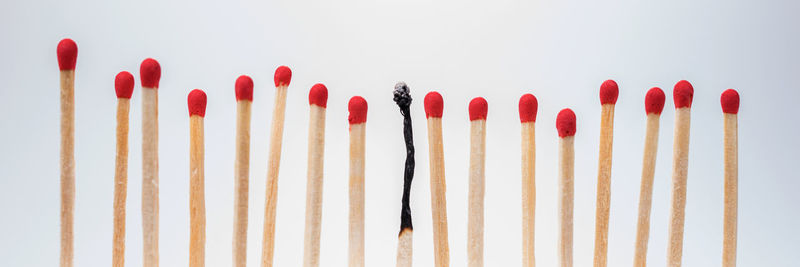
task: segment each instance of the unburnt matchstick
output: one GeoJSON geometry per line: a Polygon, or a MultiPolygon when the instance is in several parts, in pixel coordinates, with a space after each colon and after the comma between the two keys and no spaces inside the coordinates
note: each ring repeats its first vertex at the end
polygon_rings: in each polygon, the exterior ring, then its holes
{"type": "Polygon", "coordinates": [[[483,267],[484,209],[485,177],[486,124],[488,104],[486,100],[480,96],[472,100],[469,104],[470,132],[470,154],[469,177],[468,216],[468,266],[473,267],[483,267]]]}
{"type": "Polygon", "coordinates": [[[531,267],[535,266],[535,206],[536,201],[535,172],[535,124],[538,107],[538,102],[535,96],[531,94],[524,94],[519,101],[519,113],[521,125],[521,145],[522,187],[522,229],[523,249],[522,262],[524,267],[531,267]]]}
{"type": "Polygon", "coordinates": [[[60,212],[61,234],[60,266],[65,267],[72,267],[74,263],[73,261],[74,251],[74,224],[75,180],[74,135],[74,87],[75,69],[77,57],[77,45],[72,39],[62,39],[57,46],[57,56],[60,73],[60,129],[61,133],[60,142],[60,176],[61,198],[61,208],[60,212]]]}
{"type": "Polygon", "coordinates": [[[242,75],[237,78],[235,85],[235,93],[237,106],[236,121],[236,135],[235,140],[236,152],[234,181],[235,185],[234,214],[233,237],[233,267],[242,267],[246,266],[247,228],[248,227],[249,177],[250,133],[251,117],[251,109],[253,98],[253,80],[248,76],[242,75]]]}
{"type": "Polygon", "coordinates": [[[318,83],[313,86],[309,93],[310,115],[309,125],[308,154],[307,186],[306,205],[306,213],[304,239],[304,251],[303,266],[308,267],[314,267],[319,266],[319,256],[322,212],[323,168],[324,159],[325,123],[326,107],[328,94],[327,89],[323,84],[318,83]]]}
{"type": "Polygon", "coordinates": [[[140,71],[142,90],[142,200],[141,208],[142,212],[143,242],[143,267],[157,267],[159,263],[159,254],[158,245],[159,229],[158,166],[158,90],[161,73],[160,63],[151,58],[147,58],[140,64],[140,71]]]}
{"type": "Polygon", "coordinates": [[[425,96],[424,103],[427,121],[428,130],[430,177],[432,213],[434,246],[435,267],[444,267],[449,266],[449,256],[448,233],[446,205],[446,188],[444,172],[444,160],[443,149],[442,126],[443,102],[442,96],[438,92],[432,91],[425,96]]]}
{"type": "Polygon", "coordinates": [[[681,267],[685,214],[687,177],[690,130],[690,124],[691,106],[693,98],[693,86],[687,81],[683,80],[674,85],[673,96],[674,104],[676,109],[675,114],[672,175],[672,187],[670,223],[669,230],[668,257],[667,266],[672,267],[681,267]]]}
{"type": "Polygon", "coordinates": [[[599,95],[602,106],[601,111],[601,119],[598,162],[598,175],[596,209],[596,216],[595,239],[594,262],[594,267],[605,267],[607,263],[608,235],[610,204],[611,171],[612,163],[613,132],[614,114],[615,106],[618,96],[618,86],[616,82],[612,80],[607,80],[601,86],[599,95]]]}
{"type": "Polygon", "coordinates": [[[127,191],[128,169],[128,154],[129,150],[128,145],[130,100],[134,87],[134,78],[132,74],[126,71],[122,71],[115,76],[115,89],[117,97],[117,117],[116,140],[116,147],[113,210],[114,208],[113,230],[112,266],[117,267],[124,267],[124,260],[126,229],[126,205],[127,191]]]}
{"type": "Polygon", "coordinates": [[[363,97],[355,96],[350,99],[348,104],[349,116],[348,116],[350,139],[350,157],[349,198],[349,267],[364,267],[364,202],[365,194],[364,190],[365,168],[365,136],[367,113],[368,106],[366,101],[363,97]]]}
{"type": "Polygon", "coordinates": [[[406,150],[406,157],[404,167],[404,178],[401,211],[401,219],[400,230],[398,238],[397,260],[396,265],[399,267],[412,267],[412,256],[413,248],[412,244],[413,230],[412,219],[410,205],[410,192],[414,174],[415,166],[415,151],[413,139],[412,123],[410,113],[410,105],[412,101],[409,87],[403,82],[398,82],[395,86],[393,93],[393,99],[398,106],[403,117],[403,128],[404,142],[406,150]]]}
{"type": "Polygon", "coordinates": [[[723,251],[723,267],[736,267],[738,202],[738,125],[739,95],[737,91],[732,89],[728,89],[721,94],[721,104],[724,115],[724,196],[723,251]]]}
{"type": "Polygon", "coordinates": [[[574,185],[574,136],[576,132],[576,118],[575,114],[572,110],[567,108],[560,111],[557,116],[556,125],[560,139],[559,150],[559,201],[558,199],[559,213],[560,233],[558,241],[559,266],[564,267],[571,267],[573,264],[573,229],[574,185]]]}
{"type": "Polygon", "coordinates": [[[204,188],[204,121],[207,99],[206,95],[202,90],[194,89],[188,94],[188,109],[190,117],[190,251],[190,267],[205,267],[206,222],[204,188]]]}

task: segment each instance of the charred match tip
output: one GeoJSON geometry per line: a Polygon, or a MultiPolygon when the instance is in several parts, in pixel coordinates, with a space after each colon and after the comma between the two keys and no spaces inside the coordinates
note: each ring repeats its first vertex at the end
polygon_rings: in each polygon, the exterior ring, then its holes
{"type": "Polygon", "coordinates": [[[140,67],[140,71],[141,81],[142,87],[153,88],[158,88],[161,74],[161,70],[160,65],[156,60],[151,58],[147,58],[141,63],[140,67]]]}
{"type": "Polygon", "coordinates": [[[673,95],[674,104],[676,109],[685,107],[690,108],[692,103],[693,97],[693,86],[689,82],[685,80],[681,80],[674,86],[673,95]]]}
{"type": "Polygon", "coordinates": [[[367,101],[363,97],[359,96],[354,96],[349,100],[348,107],[349,114],[348,118],[349,124],[356,124],[365,123],[367,118],[367,112],[368,108],[367,101]]]}
{"type": "Polygon", "coordinates": [[[487,117],[488,105],[487,101],[481,97],[476,97],[471,100],[469,104],[469,113],[470,121],[479,120],[486,120],[487,117]]]}
{"type": "Polygon", "coordinates": [[[538,106],[538,100],[534,95],[530,94],[525,94],[520,97],[519,104],[519,114],[521,123],[530,122],[535,122],[537,114],[538,106]]]}
{"type": "Polygon", "coordinates": [[[664,91],[657,87],[653,87],[646,93],[645,104],[646,114],[656,114],[660,115],[663,109],[665,102],[665,96],[664,91]]]}
{"type": "Polygon", "coordinates": [[[399,82],[395,85],[393,93],[393,100],[400,106],[409,106],[412,100],[409,87],[403,82],[399,82]]]}
{"type": "Polygon", "coordinates": [[[188,98],[188,108],[190,116],[195,115],[202,117],[204,117],[206,108],[207,101],[207,97],[205,92],[199,89],[194,89],[189,93],[188,98]]]}
{"type": "Polygon", "coordinates": [[[123,98],[130,99],[134,88],[134,78],[132,74],[126,71],[121,71],[116,75],[115,80],[115,89],[117,98],[123,98]]]}
{"type": "Polygon", "coordinates": [[[289,85],[291,81],[292,73],[290,68],[286,66],[279,66],[276,70],[274,76],[275,87],[283,86],[287,86],[289,85]]]}
{"type": "Polygon", "coordinates": [[[424,101],[424,107],[426,114],[426,118],[430,118],[433,117],[437,118],[441,118],[443,113],[443,101],[442,97],[439,93],[435,91],[431,91],[425,96],[424,101]]]}
{"type": "Polygon", "coordinates": [[[557,116],[556,123],[556,127],[558,131],[559,137],[565,137],[574,136],[576,131],[576,116],[574,112],[569,108],[565,108],[560,111],[557,116]]]}
{"type": "Polygon", "coordinates": [[[721,95],[721,103],[722,109],[724,113],[733,114],[737,114],[739,109],[739,101],[740,103],[739,95],[737,91],[733,89],[726,89],[721,95]]]}
{"type": "Polygon", "coordinates": [[[78,51],[76,43],[72,39],[66,38],[61,40],[58,44],[57,49],[57,54],[59,69],[63,71],[64,70],[74,70],[76,65],[76,60],[78,51]]]}
{"type": "Polygon", "coordinates": [[[237,79],[235,83],[235,93],[237,101],[242,100],[246,100],[253,101],[253,88],[254,86],[253,81],[250,76],[244,75],[240,75],[237,79]]]}
{"type": "Polygon", "coordinates": [[[615,104],[617,100],[618,96],[618,87],[617,83],[613,80],[608,79],[601,86],[599,95],[601,104],[615,104]]]}
{"type": "Polygon", "coordinates": [[[328,93],[326,86],[320,83],[316,83],[311,89],[309,93],[309,105],[316,105],[323,108],[326,108],[328,93]]]}

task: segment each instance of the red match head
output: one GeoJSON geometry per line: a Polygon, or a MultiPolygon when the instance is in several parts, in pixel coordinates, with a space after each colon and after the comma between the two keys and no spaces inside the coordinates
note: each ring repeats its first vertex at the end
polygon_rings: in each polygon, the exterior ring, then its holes
{"type": "Polygon", "coordinates": [[[235,93],[237,101],[242,100],[246,100],[253,101],[253,80],[249,76],[245,75],[240,75],[237,79],[235,83],[235,93]]]}
{"type": "Polygon", "coordinates": [[[471,100],[469,104],[469,113],[470,121],[479,120],[486,120],[487,116],[488,104],[484,98],[480,97],[476,97],[471,100]]]}
{"type": "Polygon", "coordinates": [[[689,82],[685,80],[681,80],[674,86],[673,95],[674,104],[676,109],[679,108],[686,107],[690,108],[692,103],[693,97],[693,86],[689,82]]]}
{"type": "Polygon", "coordinates": [[[645,105],[645,109],[647,114],[658,114],[660,115],[663,109],[665,102],[665,94],[661,89],[657,87],[652,87],[646,94],[645,105]]]}
{"type": "Polygon", "coordinates": [[[355,96],[350,99],[348,104],[349,116],[348,118],[349,124],[354,124],[365,123],[367,118],[367,112],[368,108],[367,101],[363,97],[359,96],[355,96]]]}
{"type": "Polygon", "coordinates": [[[576,116],[574,112],[569,108],[565,108],[560,111],[557,116],[556,123],[556,127],[558,131],[559,137],[563,137],[574,136],[576,131],[576,116]]]}
{"type": "Polygon", "coordinates": [[[141,63],[140,67],[140,71],[141,81],[142,87],[153,88],[158,88],[161,74],[161,69],[159,64],[156,60],[151,58],[147,58],[141,63]]]}
{"type": "Polygon", "coordinates": [[[188,108],[190,116],[197,115],[204,118],[206,107],[207,101],[207,97],[204,91],[198,89],[194,89],[189,93],[188,98],[188,108]]]}
{"type": "Polygon", "coordinates": [[[126,71],[121,71],[116,75],[115,80],[115,88],[116,94],[118,98],[123,98],[130,99],[134,88],[134,78],[132,74],[126,71]]]}
{"type": "Polygon", "coordinates": [[[424,106],[426,114],[426,118],[434,117],[437,118],[441,118],[443,113],[443,101],[442,97],[439,93],[435,91],[431,91],[425,96],[424,101],[424,106]]]}
{"type": "Polygon", "coordinates": [[[59,69],[63,71],[64,70],[74,70],[76,65],[76,60],[78,51],[76,43],[72,39],[66,38],[61,40],[58,44],[57,49],[57,54],[59,69]]]}
{"type": "Polygon", "coordinates": [[[519,101],[519,114],[521,123],[530,122],[535,122],[537,114],[538,106],[538,100],[534,95],[530,94],[524,94],[519,101]]]}
{"type": "Polygon", "coordinates": [[[316,83],[311,89],[309,93],[309,105],[316,105],[323,108],[326,108],[328,93],[326,86],[320,83],[316,83]]]}
{"type": "Polygon", "coordinates": [[[737,114],[739,109],[739,95],[737,91],[733,89],[726,89],[721,95],[721,103],[722,109],[724,113],[733,114],[737,114]]]}
{"type": "Polygon", "coordinates": [[[617,100],[618,96],[618,86],[616,82],[612,80],[606,80],[601,86],[599,96],[602,105],[609,104],[615,104],[617,100]]]}
{"type": "Polygon", "coordinates": [[[279,66],[276,70],[274,76],[275,87],[284,86],[288,86],[290,83],[292,75],[291,69],[289,67],[285,66],[279,66]]]}

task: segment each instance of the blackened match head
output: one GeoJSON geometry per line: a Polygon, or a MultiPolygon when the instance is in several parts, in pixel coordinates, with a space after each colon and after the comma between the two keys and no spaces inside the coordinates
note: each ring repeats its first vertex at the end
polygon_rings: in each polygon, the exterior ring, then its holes
{"type": "Polygon", "coordinates": [[[367,101],[363,97],[359,96],[354,96],[349,100],[348,107],[349,114],[348,118],[349,124],[357,124],[366,122],[367,116],[367,112],[368,108],[367,101]]]}
{"type": "Polygon", "coordinates": [[[681,80],[674,86],[673,95],[674,104],[676,109],[685,107],[690,108],[692,104],[693,96],[693,86],[689,82],[685,80],[681,80]]]}
{"type": "Polygon", "coordinates": [[[77,54],[78,52],[76,43],[72,39],[66,38],[61,40],[58,44],[57,49],[57,54],[59,69],[63,71],[64,70],[74,70],[76,65],[77,54]]]}
{"type": "Polygon", "coordinates": [[[276,70],[274,76],[274,80],[276,88],[277,87],[283,86],[287,86],[290,84],[292,76],[292,72],[290,68],[286,66],[279,66],[276,70]]]}
{"type": "Polygon", "coordinates": [[[486,120],[487,117],[488,105],[487,101],[481,97],[476,97],[471,100],[469,104],[469,115],[470,121],[479,120],[486,120]]]}
{"type": "Polygon", "coordinates": [[[576,131],[576,116],[574,112],[569,108],[565,108],[560,111],[557,116],[556,123],[556,127],[558,131],[559,137],[563,137],[574,136],[576,131]]]}
{"type": "Polygon", "coordinates": [[[115,80],[115,89],[117,98],[123,98],[130,99],[134,88],[134,78],[132,74],[126,71],[121,71],[116,75],[115,80]]]}
{"type": "Polygon", "coordinates": [[[328,93],[326,86],[320,83],[316,83],[311,89],[309,93],[309,105],[316,105],[323,108],[326,108],[328,93]]]}
{"type": "Polygon", "coordinates": [[[615,104],[617,100],[618,96],[618,87],[617,83],[613,80],[607,80],[601,85],[599,94],[600,100],[602,105],[609,104],[615,104]]]}
{"type": "Polygon", "coordinates": [[[433,117],[437,118],[441,118],[443,113],[443,98],[439,93],[435,91],[431,91],[425,96],[424,101],[424,106],[426,114],[426,118],[430,118],[433,117]]]}
{"type": "Polygon", "coordinates": [[[237,101],[242,100],[246,100],[253,101],[253,86],[254,88],[253,80],[249,76],[245,75],[240,75],[237,79],[235,83],[235,93],[237,101]]]}
{"type": "Polygon", "coordinates": [[[401,81],[396,84],[394,88],[393,95],[393,99],[397,104],[398,106],[405,107],[409,106],[411,103],[412,99],[410,94],[410,90],[406,83],[405,83],[401,81]]]}
{"type": "Polygon", "coordinates": [[[722,109],[724,113],[733,114],[737,114],[739,109],[739,95],[737,91],[733,89],[726,89],[721,95],[721,103],[722,109]]]}
{"type": "Polygon", "coordinates": [[[519,114],[521,123],[530,122],[535,122],[538,110],[538,100],[534,95],[530,94],[524,94],[519,101],[519,114]]]}
{"type": "Polygon", "coordinates": [[[194,89],[189,93],[188,98],[188,109],[190,116],[197,115],[204,118],[206,107],[207,101],[207,97],[204,91],[198,89],[194,89]]]}
{"type": "Polygon", "coordinates": [[[140,68],[140,74],[142,87],[153,88],[158,88],[161,74],[161,70],[160,65],[156,60],[151,58],[147,58],[141,63],[140,68]]]}
{"type": "Polygon", "coordinates": [[[660,115],[663,109],[665,102],[665,95],[663,91],[658,87],[653,87],[646,93],[645,104],[645,109],[647,114],[658,114],[660,115]]]}

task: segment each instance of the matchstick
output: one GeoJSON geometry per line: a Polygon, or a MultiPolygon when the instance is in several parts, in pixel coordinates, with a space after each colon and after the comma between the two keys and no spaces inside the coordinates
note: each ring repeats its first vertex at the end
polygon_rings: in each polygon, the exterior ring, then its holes
{"type": "Polygon", "coordinates": [[[116,141],[116,149],[114,199],[113,205],[114,213],[113,225],[114,231],[113,235],[112,266],[117,267],[124,267],[124,258],[126,230],[126,205],[127,191],[128,169],[128,154],[129,150],[128,145],[129,121],[130,98],[131,98],[134,86],[134,78],[132,74],[126,71],[122,71],[115,76],[115,89],[117,97],[117,118],[116,141]]]}
{"type": "Polygon", "coordinates": [[[531,267],[535,266],[535,209],[536,198],[535,175],[535,124],[538,107],[538,102],[535,96],[531,94],[524,94],[519,101],[519,113],[521,125],[522,181],[522,233],[523,245],[522,266],[527,267],[531,267]]]}
{"type": "Polygon", "coordinates": [[[596,207],[595,245],[594,256],[594,267],[605,267],[607,263],[608,235],[610,204],[611,171],[612,163],[613,131],[614,114],[615,106],[618,96],[618,86],[616,82],[612,80],[607,80],[601,86],[599,95],[602,106],[601,111],[601,119],[598,164],[598,175],[596,207]]]}
{"type": "Polygon", "coordinates": [[[645,100],[645,109],[647,116],[647,121],[642,168],[640,193],[639,198],[639,206],[634,261],[634,267],[646,267],[646,262],[650,225],[650,218],[652,199],[652,191],[657,153],[659,132],[660,116],[664,106],[665,98],[664,92],[659,87],[653,87],[647,92],[645,100]]]}
{"type": "Polygon", "coordinates": [[[202,90],[194,89],[188,94],[188,108],[190,116],[190,251],[189,249],[190,258],[189,267],[205,267],[206,222],[204,188],[204,118],[207,100],[206,94],[202,90]]]}
{"type": "Polygon", "coordinates": [[[327,98],[328,96],[327,88],[322,84],[318,83],[313,86],[309,93],[310,114],[309,127],[308,152],[307,188],[306,203],[306,213],[304,239],[304,249],[303,266],[308,267],[314,267],[319,266],[319,257],[322,211],[323,181],[324,146],[325,118],[327,98]]]}
{"type": "Polygon", "coordinates": [[[235,185],[233,238],[233,267],[246,267],[247,229],[248,225],[249,179],[250,134],[251,116],[251,107],[253,99],[253,80],[248,76],[242,75],[237,78],[235,85],[235,93],[237,106],[236,125],[236,135],[235,140],[236,152],[234,181],[235,185]]]}
{"type": "Polygon", "coordinates": [[[60,72],[60,104],[61,114],[60,127],[61,131],[60,150],[60,167],[61,209],[60,214],[61,234],[60,267],[72,267],[74,254],[74,224],[75,181],[74,136],[74,84],[75,70],[77,55],[77,45],[72,39],[62,39],[57,46],[57,55],[60,72]]]}
{"type": "Polygon", "coordinates": [[[485,172],[486,122],[488,105],[485,99],[481,97],[475,97],[469,104],[470,132],[470,154],[469,177],[468,214],[468,266],[473,267],[483,267],[484,214],[485,172]]]}
{"type": "Polygon", "coordinates": [[[292,74],[291,69],[285,66],[281,66],[276,69],[274,76],[274,80],[276,88],[272,122],[270,134],[270,142],[269,149],[266,188],[264,221],[262,245],[262,267],[269,267],[273,266],[275,228],[275,222],[277,202],[277,182],[280,164],[282,141],[285,112],[287,89],[291,80],[292,74]]]}
{"type": "Polygon", "coordinates": [[[739,95],[737,91],[732,89],[728,89],[721,94],[721,104],[724,115],[724,222],[723,229],[724,233],[723,238],[723,267],[736,267],[737,236],[738,192],[738,123],[739,95]]]}
{"type": "Polygon", "coordinates": [[[432,91],[425,96],[424,103],[428,129],[430,177],[434,246],[435,267],[444,267],[449,266],[449,258],[448,235],[446,204],[446,186],[444,172],[444,161],[443,148],[442,127],[443,101],[442,97],[438,92],[432,91]]]}
{"type": "Polygon", "coordinates": [[[161,72],[159,63],[150,57],[141,62],[140,71],[142,90],[142,200],[141,208],[142,212],[143,242],[143,267],[157,267],[159,263],[159,252],[158,248],[159,228],[158,170],[158,88],[161,72]]]}
{"type": "Polygon", "coordinates": [[[567,108],[562,110],[557,114],[556,125],[560,139],[559,158],[560,165],[559,174],[560,178],[559,185],[559,198],[558,203],[559,209],[560,235],[558,241],[559,266],[564,267],[571,267],[573,264],[573,215],[574,190],[574,136],[576,132],[576,117],[574,112],[567,108]]]}
{"type": "Polygon", "coordinates": [[[350,127],[350,149],[349,206],[349,267],[364,267],[364,202],[365,194],[364,190],[365,168],[365,136],[367,113],[368,106],[366,100],[359,96],[355,96],[350,99],[348,106],[349,114],[348,120],[350,127]]]}
{"type": "Polygon", "coordinates": [[[668,257],[667,266],[672,267],[677,267],[681,266],[682,260],[683,236],[684,229],[688,164],[689,141],[690,135],[690,123],[691,107],[693,95],[693,86],[687,81],[683,80],[674,85],[673,97],[676,110],[675,115],[672,176],[672,196],[669,232],[668,257]]]}
{"type": "Polygon", "coordinates": [[[404,179],[401,209],[401,218],[400,231],[398,237],[398,245],[396,267],[412,267],[413,243],[413,228],[410,204],[410,192],[414,174],[415,166],[415,150],[413,140],[412,124],[410,114],[410,105],[412,101],[409,87],[403,82],[398,82],[395,86],[393,93],[393,99],[398,106],[403,117],[403,129],[404,141],[406,149],[406,157],[404,171],[404,179]]]}

